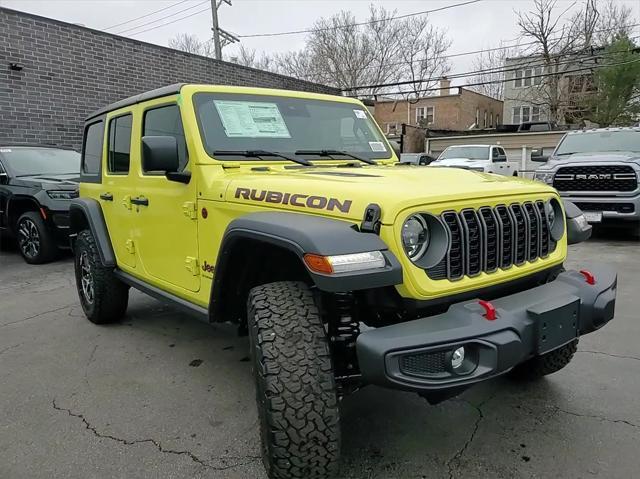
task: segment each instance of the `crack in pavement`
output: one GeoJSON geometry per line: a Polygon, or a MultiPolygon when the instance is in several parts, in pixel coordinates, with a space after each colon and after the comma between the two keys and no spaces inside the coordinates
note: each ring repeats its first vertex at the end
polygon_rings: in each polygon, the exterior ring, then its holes
{"type": "Polygon", "coordinates": [[[4,327],[20,323],[40,317],[47,314],[63,310],[70,307],[77,305],[77,302],[50,310],[45,311],[22,319],[6,323],[0,324],[0,328],[4,328],[4,327]]]}
{"type": "Polygon", "coordinates": [[[477,413],[477,417],[470,435],[463,445],[445,464],[448,470],[449,475],[449,479],[453,479],[454,475],[454,469],[453,465],[454,461],[459,461],[474,440],[479,428],[481,422],[484,417],[482,409],[485,405],[496,397],[499,394],[496,392],[486,399],[476,405],[467,400],[461,399],[457,401],[465,403],[475,409],[477,413]]]}
{"type": "Polygon", "coordinates": [[[22,345],[22,343],[21,343],[11,346],[7,347],[1,350],[0,351],[0,355],[1,355],[6,352],[10,350],[14,349],[22,345]]]}
{"type": "Polygon", "coordinates": [[[640,424],[636,424],[624,419],[613,419],[598,415],[594,415],[579,413],[571,411],[566,410],[556,406],[551,406],[557,411],[569,415],[578,417],[595,419],[607,422],[614,423],[624,424],[636,428],[640,428],[640,424]]]}
{"type": "Polygon", "coordinates": [[[640,357],[621,355],[610,353],[600,351],[590,350],[578,350],[577,353],[587,353],[592,354],[603,355],[621,359],[629,359],[633,360],[640,361],[640,357]]]}
{"type": "Polygon", "coordinates": [[[71,417],[80,419],[84,424],[86,429],[90,431],[98,438],[109,439],[124,445],[149,444],[154,446],[158,451],[162,453],[189,457],[194,462],[208,469],[219,471],[231,469],[249,464],[261,458],[258,456],[245,456],[241,457],[229,456],[225,458],[219,458],[219,460],[230,459],[234,460],[245,459],[249,459],[244,462],[239,462],[224,466],[219,466],[213,465],[201,459],[190,451],[184,450],[180,450],[168,449],[162,446],[160,442],[151,438],[146,439],[130,440],[117,437],[112,435],[100,433],[95,427],[91,425],[83,415],[62,407],[57,404],[55,399],[52,399],[52,408],[58,411],[65,412],[71,417]]]}

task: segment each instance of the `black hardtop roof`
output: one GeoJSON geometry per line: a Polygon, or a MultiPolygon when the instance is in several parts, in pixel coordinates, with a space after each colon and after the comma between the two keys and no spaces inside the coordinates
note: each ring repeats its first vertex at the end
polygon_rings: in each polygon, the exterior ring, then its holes
{"type": "Polygon", "coordinates": [[[149,100],[179,93],[182,87],[188,83],[177,83],[152,90],[117,101],[91,113],[86,119],[87,121],[107,113],[111,111],[115,110],[149,100]]]}

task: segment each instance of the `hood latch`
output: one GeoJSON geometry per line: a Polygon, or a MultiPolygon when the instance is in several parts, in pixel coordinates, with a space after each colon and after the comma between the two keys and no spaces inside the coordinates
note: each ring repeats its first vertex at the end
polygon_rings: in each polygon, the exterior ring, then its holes
{"type": "Polygon", "coordinates": [[[379,234],[381,223],[381,209],[378,204],[372,203],[367,206],[364,213],[363,220],[360,227],[360,232],[365,232],[379,234]]]}

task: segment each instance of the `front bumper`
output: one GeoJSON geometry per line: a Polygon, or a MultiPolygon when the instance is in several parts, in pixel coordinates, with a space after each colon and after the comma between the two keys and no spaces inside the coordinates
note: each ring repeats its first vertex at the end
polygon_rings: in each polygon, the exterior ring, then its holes
{"type": "Polygon", "coordinates": [[[562,200],[567,200],[572,202],[583,211],[589,211],[602,212],[602,218],[604,223],[608,222],[622,222],[626,221],[633,222],[640,222],[640,194],[633,196],[625,196],[621,195],[601,196],[594,195],[590,196],[582,195],[574,195],[561,193],[562,200]]]}
{"type": "Polygon", "coordinates": [[[556,280],[535,288],[491,301],[497,312],[496,320],[487,320],[485,310],[476,300],[455,304],[444,314],[367,331],[358,336],[356,347],[362,378],[365,383],[424,393],[462,387],[503,374],[525,360],[563,346],[579,336],[597,330],[613,318],[615,306],[617,279],[616,272],[606,266],[596,266],[589,270],[595,278],[595,284],[589,284],[584,275],[576,271],[562,272],[556,280]],[[451,366],[451,353],[462,345],[467,352],[464,366],[456,373],[451,366]]]}

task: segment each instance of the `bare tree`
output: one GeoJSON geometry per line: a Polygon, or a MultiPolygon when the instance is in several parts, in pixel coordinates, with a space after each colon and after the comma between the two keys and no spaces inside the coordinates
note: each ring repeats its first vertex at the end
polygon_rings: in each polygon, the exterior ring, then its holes
{"type": "Polygon", "coordinates": [[[568,120],[578,120],[586,114],[594,88],[593,79],[598,57],[597,51],[614,39],[628,36],[634,22],[631,9],[609,0],[605,3],[600,0],[583,0],[578,11],[568,16],[568,11],[575,3],[562,10],[558,9],[558,0],[534,0],[534,7],[531,12],[518,12],[518,24],[523,35],[533,41],[529,61],[536,61],[542,65],[542,77],[536,88],[529,89],[531,103],[537,104],[547,110],[550,119],[563,123],[568,120]]]}
{"type": "Polygon", "coordinates": [[[541,64],[545,76],[539,83],[532,96],[546,108],[550,119],[564,124],[564,114],[562,110],[562,97],[561,82],[563,75],[568,69],[566,59],[567,55],[575,49],[576,45],[580,40],[577,34],[575,24],[567,21],[568,8],[559,12],[557,8],[557,0],[534,0],[534,10],[525,13],[519,12],[517,23],[524,37],[533,40],[532,56],[541,64]]]}
{"type": "Polygon", "coordinates": [[[444,77],[450,72],[450,65],[445,55],[451,43],[443,31],[431,25],[427,17],[414,17],[408,19],[403,26],[405,30],[399,41],[399,57],[401,61],[400,70],[404,78],[410,82],[407,95],[417,97],[424,96],[424,91],[434,87],[439,79],[444,77]]]}
{"type": "Polygon", "coordinates": [[[629,6],[619,3],[614,0],[607,0],[605,4],[600,9],[600,13],[597,28],[594,34],[594,41],[597,46],[604,46],[613,43],[615,40],[632,36],[633,26],[636,22],[632,10],[629,6]]]}
{"type": "Polygon", "coordinates": [[[256,50],[248,48],[241,44],[237,52],[226,57],[224,59],[237,64],[253,68],[270,71],[274,71],[278,69],[274,58],[264,53],[258,54],[256,50]]]}
{"type": "Polygon", "coordinates": [[[506,76],[504,69],[506,59],[514,55],[516,51],[515,48],[507,48],[502,41],[497,49],[488,49],[479,54],[472,62],[472,68],[476,73],[468,78],[467,84],[470,84],[469,89],[490,97],[502,100],[504,97],[504,88],[506,76]]]}
{"type": "Polygon", "coordinates": [[[212,43],[210,40],[205,41],[201,41],[196,35],[184,33],[180,33],[168,41],[168,45],[170,48],[208,57],[214,57],[212,43]]]}
{"type": "Polygon", "coordinates": [[[275,60],[279,72],[330,85],[346,90],[356,87],[372,85],[371,88],[357,90],[358,95],[373,95],[381,92],[382,88],[376,85],[399,82],[403,80],[412,82],[403,89],[414,94],[435,83],[435,78],[448,72],[449,68],[444,53],[450,44],[444,32],[432,26],[426,17],[419,18],[395,19],[396,12],[371,6],[368,20],[360,25],[350,12],[344,11],[330,17],[321,19],[316,22],[304,48],[300,51],[276,56],[275,60]]]}

